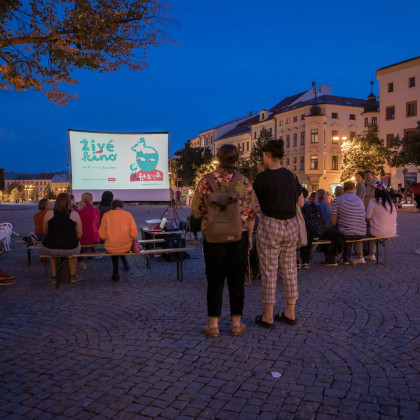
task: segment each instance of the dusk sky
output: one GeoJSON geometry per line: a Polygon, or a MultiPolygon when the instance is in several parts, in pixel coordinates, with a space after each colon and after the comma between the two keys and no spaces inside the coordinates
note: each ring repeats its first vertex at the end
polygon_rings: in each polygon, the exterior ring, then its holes
{"type": "MultiPolygon", "coordinates": [[[[0,166],[7,171],[51,171],[66,170],[68,158],[67,149],[67,129],[120,132],[170,131],[172,140],[172,154],[183,146],[184,142],[197,136],[199,132],[225,122],[274,105],[285,97],[309,89],[314,77],[317,84],[332,84],[334,95],[364,98],[370,93],[370,80],[379,68],[420,55],[420,1],[410,0],[397,2],[388,0],[374,1],[290,1],[270,0],[263,2],[247,0],[180,0],[168,2],[173,6],[169,16],[179,23],[169,32],[179,45],[167,44],[149,51],[147,57],[149,67],[141,72],[132,72],[125,68],[113,73],[77,72],[78,86],[67,91],[81,93],[81,98],[63,107],[51,105],[42,93],[32,91],[20,92],[0,90],[0,166]]],[[[375,78],[374,94],[379,94],[375,78]]]]}

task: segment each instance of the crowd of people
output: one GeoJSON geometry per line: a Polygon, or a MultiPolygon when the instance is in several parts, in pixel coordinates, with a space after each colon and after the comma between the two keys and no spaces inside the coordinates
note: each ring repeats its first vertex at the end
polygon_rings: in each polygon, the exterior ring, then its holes
{"type": "MultiPolygon", "coordinates": [[[[224,279],[228,285],[233,335],[242,335],[247,329],[241,321],[244,305],[245,272],[248,264],[247,255],[253,249],[252,232],[256,226],[256,245],[262,282],[263,314],[255,316],[255,322],[259,327],[273,329],[276,321],[296,326],[295,308],[298,297],[297,269],[308,268],[312,253],[312,242],[317,239],[328,239],[330,244],[321,246],[320,250],[325,254],[324,266],[337,266],[341,260],[345,266],[366,263],[362,241],[354,243],[355,258],[352,258],[353,243],[347,241],[370,237],[390,237],[396,234],[397,214],[395,204],[383,183],[379,182],[368,169],[355,174],[356,184],[351,180],[335,188],[333,201],[325,190],[320,189],[308,196],[308,191],[300,185],[298,179],[292,172],[281,165],[284,149],[283,140],[270,140],[264,147],[263,160],[258,167],[258,174],[253,184],[234,168],[240,155],[233,145],[222,145],[217,154],[219,168],[202,178],[198,184],[192,202],[192,216],[203,219],[202,228],[204,239],[203,247],[206,267],[208,323],[203,329],[207,337],[219,337],[219,320],[221,313],[224,279]],[[242,235],[231,240],[217,240],[214,234],[215,225],[226,226],[221,220],[229,214],[226,209],[236,201],[239,203],[242,235]],[[286,303],[285,310],[274,312],[278,271],[281,275],[286,303]],[[300,262],[296,255],[299,236],[298,212],[302,213],[306,226],[307,244],[299,248],[300,262]],[[215,205],[220,207],[219,219],[213,215],[215,205]],[[224,192],[230,200],[221,201],[220,195],[224,192]]],[[[367,242],[366,259],[376,260],[374,240],[367,242]]]]}

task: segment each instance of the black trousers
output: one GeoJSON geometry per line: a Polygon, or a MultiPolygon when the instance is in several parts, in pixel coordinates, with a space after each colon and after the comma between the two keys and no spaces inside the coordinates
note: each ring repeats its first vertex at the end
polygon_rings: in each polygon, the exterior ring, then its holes
{"type": "Polygon", "coordinates": [[[124,255],[120,255],[122,256],[111,256],[113,267],[113,273],[114,275],[118,274],[119,268],[119,258],[121,258],[121,260],[123,263],[124,267],[127,267],[128,265],[126,258],[124,255]]]}
{"type": "Polygon", "coordinates": [[[335,262],[336,258],[334,258],[342,252],[344,261],[350,261],[351,257],[351,253],[353,244],[351,243],[346,243],[346,240],[355,240],[360,239],[364,237],[364,235],[345,235],[339,232],[338,227],[334,225],[334,227],[327,227],[326,238],[331,240],[331,245],[326,245],[326,251],[325,253],[327,262],[335,262]]]}
{"type": "Polygon", "coordinates": [[[238,315],[242,316],[243,311],[245,294],[244,292],[245,274],[247,266],[248,254],[248,232],[243,232],[241,240],[230,243],[210,243],[204,240],[204,253],[206,268],[206,273],[208,285],[207,290],[207,296],[208,316],[213,317],[219,317],[221,314],[224,283],[227,278],[229,293],[231,315],[238,315]]]}

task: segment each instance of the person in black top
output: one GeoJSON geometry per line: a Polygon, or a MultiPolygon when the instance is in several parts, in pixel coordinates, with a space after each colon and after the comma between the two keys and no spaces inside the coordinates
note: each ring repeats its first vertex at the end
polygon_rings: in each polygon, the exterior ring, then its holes
{"type": "MultiPolygon", "coordinates": [[[[42,254],[58,257],[60,256],[64,257],[80,253],[81,246],[79,240],[82,235],[82,223],[78,213],[72,210],[72,205],[70,196],[66,193],[60,193],[57,197],[54,210],[48,210],[44,218],[44,229],[46,236],[42,244],[42,254]]],[[[70,281],[73,282],[80,280],[76,275],[77,258],[68,259],[70,275],[70,281]]],[[[51,257],[52,283],[55,284],[56,273],[55,260],[51,257]]]]}
{"type": "Polygon", "coordinates": [[[100,217],[102,221],[102,219],[103,215],[107,212],[111,210],[111,204],[114,198],[113,193],[110,191],[104,191],[101,198],[101,201],[97,207],[100,213],[100,217]]]}
{"type": "Polygon", "coordinates": [[[274,319],[292,325],[296,325],[295,307],[298,296],[296,253],[298,238],[298,227],[296,217],[297,205],[302,208],[304,201],[301,187],[296,176],[289,170],[280,166],[284,153],[284,145],[282,140],[270,140],[264,147],[263,161],[259,166],[259,173],[256,178],[253,185],[259,201],[262,212],[257,231],[257,248],[260,264],[260,269],[262,280],[262,299],[264,306],[264,314],[256,317],[255,322],[260,326],[267,328],[274,328],[273,313],[276,295],[277,270],[280,270],[284,286],[284,291],[287,304],[285,311],[275,315],[274,319]]]}

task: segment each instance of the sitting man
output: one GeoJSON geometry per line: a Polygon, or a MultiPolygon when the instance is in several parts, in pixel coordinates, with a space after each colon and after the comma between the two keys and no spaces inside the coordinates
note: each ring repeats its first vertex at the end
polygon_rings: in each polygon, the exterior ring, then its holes
{"type": "Polygon", "coordinates": [[[343,252],[343,256],[344,264],[348,265],[351,264],[351,257],[352,243],[346,243],[346,240],[353,240],[360,239],[366,235],[365,209],[363,202],[355,193],[356,191],[353,181],[346,181],[343,186],[344,194],[333,201],[332,205],[330,226],[327,230],[326,237],[331,240],[331,245],[329,245],[326,251],[326,261],[320,264],[327,266],[337,266],[336,256],[343,252]]]}

